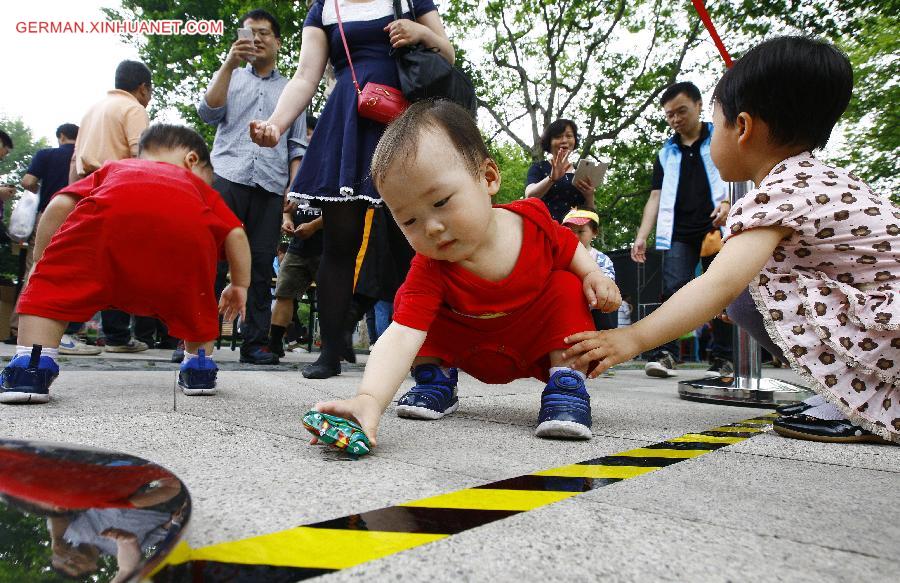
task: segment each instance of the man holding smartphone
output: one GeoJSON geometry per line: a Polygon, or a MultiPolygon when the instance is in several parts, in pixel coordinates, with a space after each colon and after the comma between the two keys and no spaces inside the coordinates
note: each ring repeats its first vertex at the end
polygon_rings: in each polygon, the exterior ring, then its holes
{"type": "MultiPolygon", "coordinates": [[[[249,122],[255,119],[264,119],[272,113],[288,80],[277,71],[277,59],[281,45],[279,24],[273,15],[261,9],[255,9],[240,17],[238,36],[198,105],[198,113],[202,120],[217,127],[211,156],[215,172],[213,186],[222,196],[226,203],[244,224],[251,248],[251,283],[247,293],[246,320],[242,325],[241,362],[255,364],[277,364],[278,358],[269,349],[268,335],[271,315],[271,281],[274,275],[273,262],[279,240],[284,197],[308,145],[304,111],[299,115],[290,129],[274,148],[261,148],[249,139],[249,122]]],[[[225,264],[221,264],[217,288],[224,287],[225,264]]]]}

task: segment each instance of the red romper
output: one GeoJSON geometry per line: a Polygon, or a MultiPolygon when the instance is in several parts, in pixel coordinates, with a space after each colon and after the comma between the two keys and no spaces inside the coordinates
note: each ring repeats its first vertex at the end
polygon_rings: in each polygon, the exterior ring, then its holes
{"type": "Polygon", "coordinates": [[[534,377],[546,381],[549,377],[549,352],[567,347],[563,339],[572,333],[595,329],[583,290],[582,281],[568,269],[579,243],[574,234],[554,221],[541,199],[532,198],[497,206],[519,214],[523,219],[523,241],[515,266],[508,276],[497,282],[484,279],[453,263],[416,255],[404,284],[397,293],[393,321],[429,333],[418,355],[439,358],[448,366],[455,366],[486,383],[501,384],[520,378],[534,377]]]}
{"type": "Polygon", "coordinates": [[[18,303],[18,312],[63,321],[87,321],[98,311],[113,308],[134,314],[157,317],[166,324],[172,336],[194,342],[210,341],[218,335],[217,301],[214,290],[217,261],[224,258],[224,241],[228,234],[242,223],[225,204],[220,195],[198,177],[183,168],[167,163],[135,159],[109,162],[87,177],[58,191],[82,198],[53,237],[35,269],[18,303]]]}

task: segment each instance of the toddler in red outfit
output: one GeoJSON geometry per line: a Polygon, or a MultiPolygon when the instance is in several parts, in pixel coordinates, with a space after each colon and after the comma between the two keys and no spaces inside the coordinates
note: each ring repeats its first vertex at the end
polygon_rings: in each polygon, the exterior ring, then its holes
{"type": "Polygon", "coordinates": [[[424,419],[438,419],[457,409],[456,367],[487,383],[505,383],[518,378],[535,377],[549,382],[542,395],[536,436],[590,439],[591,414],[583,369],[577,371],[561,355],[567,334],[594,329],[589,307],[614,312],[621,302],[618,288],[601,270],[570,230],[555,223],[541,200],[529,199],[492,207],[491,198],[500,189],[500,173],[470,115],[452,102],[442,100],[417,102],[386,130],[375,152],[372,165],[373,182],[416,253],[407,279],[397,294],[393,321],[372,350],[357,397],[317,404],[318,411],[356,419],[373,444],[380,418],[412,364],[416,386],[399,399],[397,410],[400,416],[424,419]]]}
{"type": "Polygon", "coordinates": [[[20,324],[16,356],[1,374],[0,403],[48,403],[49,386],[59,373],[55,360],[59,343],[68,321],[86,321],[99,310],[114,308],[131,313],[161,318],[174,336],[185,339],[186,355],[178,378],[182,391],[187,395],[214,394],[216,367],[209,355],[218,332],[218,311],[228,319],[244,312],[250,265],[250,252],[243,226],[211,186],[212,171],[208,149],[199,134],[184,126],[157,124],[144,131],[139,146],[139,158],[111,162],[87,177],[60,190],[44,212],[36,235],[34,271],[19,301],[20,324]],[[216,263],[224,253],[230,265],[232,282],[223,292],[218,307],[214,293],[216,263]]]}

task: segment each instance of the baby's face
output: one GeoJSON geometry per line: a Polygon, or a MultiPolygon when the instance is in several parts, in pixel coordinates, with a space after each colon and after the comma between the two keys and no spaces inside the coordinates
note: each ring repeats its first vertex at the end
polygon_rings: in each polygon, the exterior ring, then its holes
{"type": "Polygon", "coordinates": [[[590,249],[592,240],[597,236],[590,224],[581,225],[567,224],[566,226],[574,233],[583,246],[590,249]]]}
{"type": "Polygon", "coordinates": [[[199,177],[206,183],[211,186],[213,181],[213,170],[211,165],[206,163],[197,163],[191,168],[191,172],[199,177]]]}
{"type": "Polygon", "coordinates": [[[493,161],[486,159],[475,175],[464,164],[461,157],[454,153],[452,143],[442,134],[427,132],[421,136],[416,159],[404,167],[396,162],[389,170],[386,177],[379,186],[379,192],[414,250],[431,258],[453,262],[462,261],[471,257],[485,241],[493,215],[491,197],[499,186],[499,173],[493,161]]]}

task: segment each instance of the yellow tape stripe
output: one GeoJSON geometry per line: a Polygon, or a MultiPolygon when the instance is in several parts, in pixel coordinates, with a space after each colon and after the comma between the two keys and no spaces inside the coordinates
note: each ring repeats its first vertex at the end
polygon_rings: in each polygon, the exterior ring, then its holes
{"type": "Polygon", "coordinates": [[[741,442],[748,438],[740,437],[721,437],[698,434],[687,434],[680,437],[667,440],[669,442],[675,443],[680,442],[716,443],[732,444],[741,442]]]}
{"type": "Polygon", "coordinates": [[[556,502],[581,493],[574,492],[539,491],[523,490],[488,489],[477,489],[473,488],[404,503],[399,506],[487,510],[498,510],[525,511],[556,502]]]}
{"type": "Polygon", "coordinates": [[[288,530],[237,541],[214,545],[193,551],[191,559],[243,564],[333,569],[343,569],[441,539],[448,535],[298,527],[288,530]]]}
{"type": "Polygon", "coordinates": [[[656,467],[616,466],[588,465],[575,464],[552,469],[536,472],[532,475],[563,477],[602,478],[610,478],[627,479],[642,475],[660,469],[656,467]]]}
{"type": "Polygon", "coordinates": [[[764,428],[742,427],[718,427],[707,431],[714,432],[739,433],[758,433],[764,431],[764,428]]]}

